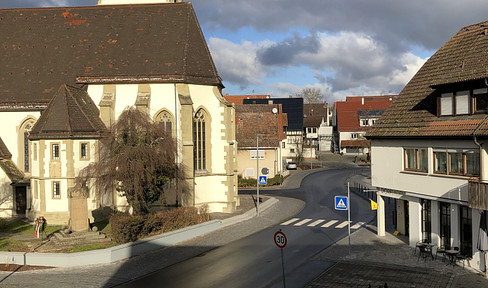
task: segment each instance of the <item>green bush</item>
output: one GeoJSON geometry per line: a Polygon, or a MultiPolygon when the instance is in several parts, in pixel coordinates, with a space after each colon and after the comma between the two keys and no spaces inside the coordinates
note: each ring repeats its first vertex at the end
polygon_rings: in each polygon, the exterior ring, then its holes
{"type": "Polygon", "coordinates": [[[152,213],[142,216],[132,216],[128,214],[115,214],[110,219],[110,223],[112,231],[112,237],[116,242],[121,243],[134,242],[132,241],[156,234],[168,232],[204,222],[210,220],[208,213],[206,213],[205,209],[199,209],[192,207],[182,207],[170,210],[152,213]]]}
{"type": "MultiPolygon", "coordinates": [[[[253,178],[248,179],[240,178],[238,180],[238,187],[256,187],[256,179],[251,179],[253,178]]],[[[283,178],[281,175],[277,175],[272,178],[268,178],[267,181],[267,185],[260,185],[260,187],[264,187],[277,185],[281,185],[282,181],[283,183],[283,178]]]]}

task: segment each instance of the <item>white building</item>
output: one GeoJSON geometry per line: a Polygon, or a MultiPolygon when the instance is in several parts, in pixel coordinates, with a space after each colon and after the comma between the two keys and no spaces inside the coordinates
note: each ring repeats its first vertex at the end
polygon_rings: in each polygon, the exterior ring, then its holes
{"type": "Polygon", "coordinates": [[[477,248],[481,216],[488,208],[488,122],[488,90],[486,82],[488,75],[488,58],[479,54],[488,51],[487,30],[488,21],[463,28],[435,53],[415,75],[367,135],[371,140],[372,156],[372,184],[378,188],[378,235],[384,235],[386,227],[392,224],[397,231],[408,236],[410,245],[415,246],[418,241],[426,241],[435,244],[434,252],[440,248],[458,248],[461,255],[467,257],[466,265],[481,271],[486,271],[486,261],[477,248]],[[394,199],[396,205],[393,214],[386,210],[385,202],[387,198],[394,199]]]}
{"type": "MultiPolygon", "coordinates": [[[[238,204],[237,187],[234,109],[221,95],[222,84],[203,36],[191,3],[163,3],[148,5],[132,5],[14,9],[0,10],[0,16],[3,20],[0,28],[5,48],[0,56],[0,120],[4,124],[0,130],[0,182],[1,216],[25,215],[32,219],[42,214],[50,224],[68,224],[70,217],[70,198],[74,180],[79,170],[97,158],[99,132],[103,125],[110,127],[127,106],[133,106],[148,113],[153,120],[161,122],[164,129],[170,129],[178,144],[178,162],[186,167],[185,191],[180,191],[182,196],[174,200],[185,205],[208,206],[209,211],[232,212],[238,204]],[[49,119],[50,125],[42,127],[35,123],[43,117],[49,119]],[[29,142],[29,131],[36,125],[36,131],[29,142]],[[85,109],[88,102],[92,102],[96,108],[85,109]],[[94,126],[94,120],[104,124],[94,126]],[[55,94],[61,98],[53,102],[55,94]]],[[[89,214],[106,204],[117,209],[126,208],[126,202],[117,195],[103,199],[95,199],[92,192],[87,203],[89,214]]],[[[126,4],[127,1],[100,1],[100,4],[126,4]]]]}

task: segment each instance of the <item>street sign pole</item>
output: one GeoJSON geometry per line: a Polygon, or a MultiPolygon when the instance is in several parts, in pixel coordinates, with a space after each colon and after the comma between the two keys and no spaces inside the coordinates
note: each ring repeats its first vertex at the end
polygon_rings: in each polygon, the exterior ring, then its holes
{"type": "Polygon", "coordinates": [[[284,233],[280,230],[275,233],[274,236],[274,240],[276,245],[280,248],[281,252],[282,267],[283,283],[283,287],[286,288],[285,272],[284,261],[283,248],[286,247],[287,241],[287,239],[284,233]]]}
{"type": "Polygon", "coordinates": [[[257,165],[256,176],[257,180],[256,184],[257,196],[256,202],[257,216],[261,215],[260,214],[259,205],[259,136],[264,136],[264,134],[256,134],[257,145],[256,148],[256,155],[257,165]]]}
{"type": "Polygon", "coordinates": [[[349,257],[351,254],[351,223],[350,219],[351,203],[352,202],[350,196],[350,186],[349,182],[347,183],[348,193],[348,228],[349,252],[349,257]]]}

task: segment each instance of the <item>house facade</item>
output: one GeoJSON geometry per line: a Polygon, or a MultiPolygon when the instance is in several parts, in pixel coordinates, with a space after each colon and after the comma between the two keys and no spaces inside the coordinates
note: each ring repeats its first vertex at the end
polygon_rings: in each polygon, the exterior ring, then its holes
{"type": "Polygon", "coordinates": [[[282,154],[281,141],[287,138],[283,128],[283,117],[281,104],[250,104],[248,105],[236,105],[236,135],[238,146],[237,158],[238,168],[238,176],[245,178],[253,178],[257,179],[258,176],[265,175],[269,177],[273,177],[282,173],[283,168],[281,164],[282,154]],[[263,170],[268,174],[262,174],[263,170]],[[255,171],[259,168],[259,171],[255,171]]]}
{"type": "MultiPolygon", "coordinates": [[[[2,21],[0,28],[4,41],[0,73],[0,119],[5,124],[1,130],[0,161],[0,216],[25,215],[31,219],[45,214],[49,224],[67,224],[70,220],[70,197],[78,171],[97,159],[100,150],[98,140],[103,130],[110,127],[126,107],[135,107],[146,112],[177,140],[178,152],[177,161],[185,166],[186,178],[170,204],[208,206],[209,211],[232,212],[238,204],[236,164],[235,110],[221,95],[222,85],[191,4],[187,3],[168,3],[129,5],[124,2],[100,1],[101,6],[87,7],[68,7],[0,10],[2,21]],[[40,127],[39,121],[52,124],[40,127]]],[[[91,190],[87,199],[89,214],[105,205],[124,210],[128,208],[125,199],[113,191],[106,191],[104,199],[97,199],[91,190]]]]}
{"type": "Polygon", "coordinates": [[[466,265],[481,271],[486,271],[486,258],[478,249],[481,217],[486,217],[488,185],[488,89],[488,59],[485,54],[488,49],[488,21],[462,28],[429,59],[405,87],[397,98],[366,135],[371,140],[372,158],[371,163],[372,183],[378,190],[378,234],[383,236],[390,225],[401,233],[408,236],[410,245],[414,247],[419,240],[434,243],[435,249],[444,248],[459,249],[461,255],[467,257],[466,265]],[[395,203],[392,211],[388,211],[386,203],[391,201],[395,203]]]}
{"type": "Polygon", "coordinates": [[[364,136],[367,130],[371,128],[384,111],[393,101],[395,95],[388,95],[384,96],[368,96],[346,97],[346,101],[341,101],[335,102],[335,106],[333,114],[334,137],[334,152],[343,154],[354,155],[365,155],[369,153],[369,149],[370,143],[364,136]]]}
{"type": "Polygon", "coordinates": [[[311,151],[310,155],[313,159],[318,151],[331,151],[332,134],[333,130],[329,123],[329,105],[325,102],[323,103],[308,103],[304,104],[304,132],[305,144],[311,151]]]}

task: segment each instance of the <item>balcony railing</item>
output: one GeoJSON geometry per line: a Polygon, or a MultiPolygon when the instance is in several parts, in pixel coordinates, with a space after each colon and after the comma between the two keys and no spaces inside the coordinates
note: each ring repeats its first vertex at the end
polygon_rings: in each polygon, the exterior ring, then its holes
{"type": "Polygon", "coordinates": [[[472,178],[469,180],[468,193],[468,204],[470,208],[482,210],[488,210],[488,183],[480,182],[478,178],[472,178]]]}

